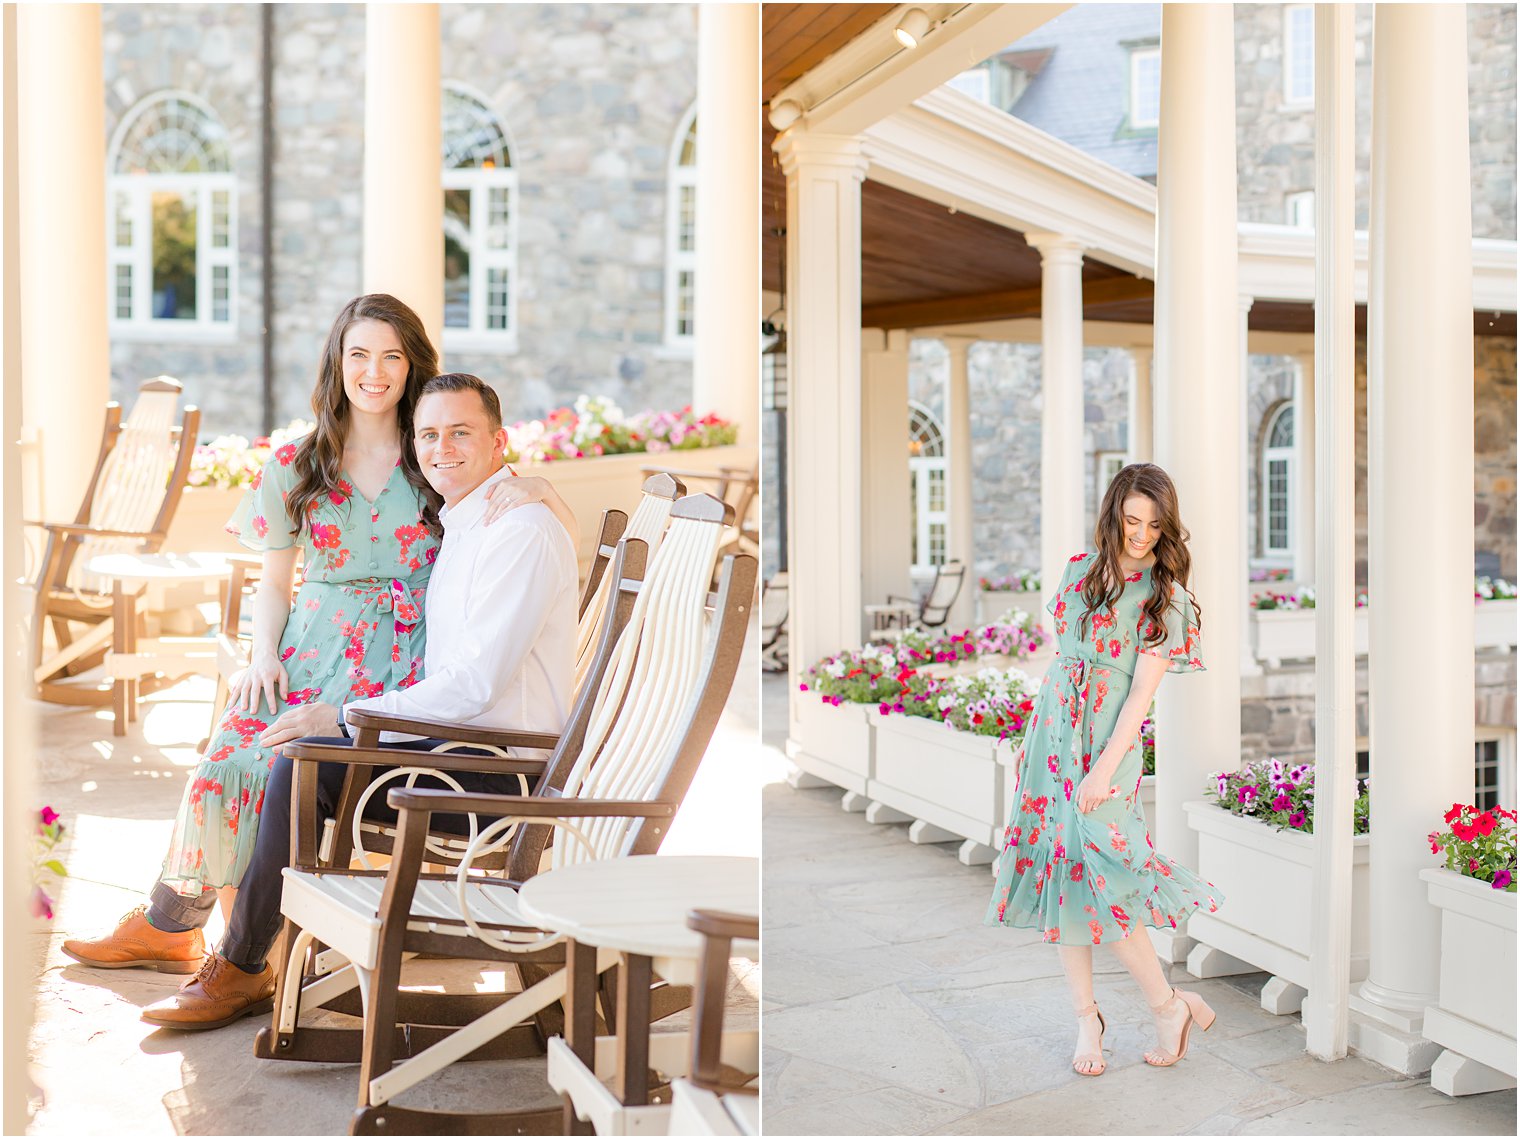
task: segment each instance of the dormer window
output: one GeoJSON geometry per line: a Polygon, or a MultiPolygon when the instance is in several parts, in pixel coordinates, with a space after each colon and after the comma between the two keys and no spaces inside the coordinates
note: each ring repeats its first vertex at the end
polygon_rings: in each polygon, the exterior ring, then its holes
{"type": "Polygon", "coordinates": [[[1159,43],[1132,47],[1130,54],[1129,125],[1132,129],[1159,128],[1160,96],[1160,48],[1159,43]]]}

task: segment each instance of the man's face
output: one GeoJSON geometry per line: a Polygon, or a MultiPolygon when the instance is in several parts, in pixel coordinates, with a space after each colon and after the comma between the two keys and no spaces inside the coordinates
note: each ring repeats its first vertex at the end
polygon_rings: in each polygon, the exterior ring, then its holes
{"type": "Polygon", "coordinates": [[[480,396],[474,391],[428,393],[419,400],[414,415],[414,444],[418,463],[429,482],[442,496],[446,505],[453,507],[501,467],[507,440],[505,429],[498,428],[493,431],[480,396]]]}

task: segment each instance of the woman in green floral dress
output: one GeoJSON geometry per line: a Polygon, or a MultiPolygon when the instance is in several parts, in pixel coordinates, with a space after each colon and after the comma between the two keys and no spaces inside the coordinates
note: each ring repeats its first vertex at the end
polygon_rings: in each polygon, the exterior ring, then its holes
{"type": "Polygon", "coordinates": [[[1073,556],[1048,608],[1053,617],[1058,650],[1042,683],[1018,763],[1014,807],[1007,825],[986,923],[1040,929],[1058,947],[1080,1025],[1074,1068],[1080,1075],[1101,1075],[1103,1020],[1093,999],[1092,946],[1109,945],[1138,982],[1155,1015],[1160,1046],[1144,1056],[1155,1067],[1175,1063],[1185,1052],[1192,1025],[1207,1029],[1215,1014],[1196,994],[1171,990],[1143,927],[1173,927],[1194,910],[1215,911],[1223,898],[1213,886],[1154,850],[1138,798],[1142,754],[1138,733],[1164,673],[1202,670],[1199,608],[1186,587],[1191,560],[1172,482],[1159,466],[1134,463],[1118,473],[1105,493],[1095,533],[1096,551],[1073,556]]]}
{"type": "MultiPolygon", "coordinates": [[[[342,310],[328,335],[313,400],[316,430],[274,452],[254,479],[227,528],[244,546],[263,554],[262,576],[253,608],[250,666],[229,681],[229,702],[205,752],[189,775],[161,873],[148,905],[131,911],[104,940],[64,942],[64,951],[84,963],[108,967],[144,965],[175,972],[195,972],[203,944],[200,930],[220,896],[225,915],[252,854],[266,784],[276,751],[260,740],[279,731],[281,712],[314,701],[337,705],[413,684],[420,678],[424,647],[423,596],[439,546],[438,497],[420,471],[410,441],[414,405],[425,382],[437,373],[437,356],[416,313],[392,296],[376,294],[356,298],[342,310]],[[304,554],[300,585],[295,589],[296,554],[304,554]]],[[[493,488],[487,521],[522,503],[543,500],[576,538],[575,517],[545,479],[525,476],[493,488]]]]}

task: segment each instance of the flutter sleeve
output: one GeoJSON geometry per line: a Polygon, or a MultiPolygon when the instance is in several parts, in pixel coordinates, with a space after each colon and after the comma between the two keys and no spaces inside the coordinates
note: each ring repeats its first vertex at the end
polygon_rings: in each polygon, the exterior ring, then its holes
{"type": "Polygon", "coordinates": [[[1172,602],[1165,615],[1166,639],[1154,645],[1146,642],[1153,624],[1143,608],[1140,613],[1139,652],[1169,660],[1168,672],[1177,673],[1200,671],[1205,669],[1201,656],[1200,626],[1195,608],[1185,589],[1174,583],[1172,602]]]}
{"type": "Polygon", "coordinates": [[[1055,616],[1060,616],[1058,609],[1063,603],[1068,587],[1083,574],[1091,555],[1085,552],[1072,557],[1066,564],[1059,587],[1046,603],[1046,611],[1055,616]]]}
{"type": "Polygon", "coordinates": [[[296,443],[289,443],[272,453],[264,465],[255,476],[225,528],[244,547],[257,552],[287,549],[297,544],[285,503],[286,497],[294,485],[293,463],[296,449],[296,443]]]}

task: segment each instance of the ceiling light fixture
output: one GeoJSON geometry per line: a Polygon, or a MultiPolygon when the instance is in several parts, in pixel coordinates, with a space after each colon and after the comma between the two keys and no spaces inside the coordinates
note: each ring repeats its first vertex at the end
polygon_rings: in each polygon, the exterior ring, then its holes
{"type": "Polygon", "coordinates": [[[894,29],[894,36],[903,47],[909,49],[916,48],[930,28],[930,19],[923,9],[915,7],[907,10],[894,29]]]}

